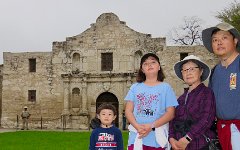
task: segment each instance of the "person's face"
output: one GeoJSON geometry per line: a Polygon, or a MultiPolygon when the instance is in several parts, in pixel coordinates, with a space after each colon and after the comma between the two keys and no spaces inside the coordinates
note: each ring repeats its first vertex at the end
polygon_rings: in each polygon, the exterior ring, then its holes
{"type": "Polygon", "coordinates": [[[182,70],[182,74],[184,82],[189,85],[192,85],[201,83],[201,80],[202,70],[199,70],[201,69],[197,66],[198,65],[194,63],[190,61],[188,62],[184,64],[183,63],[182,70]]]}
{"type": "Polygon", "coordinates": [[[238,42],[237,38],[233,39],[233,36],[227,31],[223,31],[221,30],[212,35],[212,44],[213,52],[220,57],[229,56],[229,54],[233,53],[236,49],[237,42],[238,42]]]}
{"type": "Polygon", "coordinates": [[[151,57],[149,57],[144,61],[142,65],[142,70],[144,74],[145,72],[145,75],[152,74],[158,74],[158,72],[160,69],[160,65],[157,60],[153,57],[149,56],[151,57]]]}
{"type": "Polygon", "coordinates": [[[116,118],[116,114],[115,116],[114,113],[112,110],[108,109],[104,109],[100,111],[100,114],[98,114],[98,119],[100,119],[101,123],[101,124],[105,125],[110,126],[115,119],[116,118]]]}

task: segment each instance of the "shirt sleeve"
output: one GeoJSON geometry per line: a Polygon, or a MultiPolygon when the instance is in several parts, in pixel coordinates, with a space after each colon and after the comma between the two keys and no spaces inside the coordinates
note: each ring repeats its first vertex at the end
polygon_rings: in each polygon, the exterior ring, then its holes
{"type": "Polygon", "coordinates": [[[95,134],[94,130],[93,130],[90,137],[90,141],[89,150],[95,150],[95,145],[96,143],[95,138],[95,134]]]}
{"type": "Polygon", "coordinates": [[[118,132],[117,145],[117,149],[119,150],[123,150],[123,139],[122,134],[120,130],[118,130],[117,134],[118,132]]]}
{"type": "Polygon", "coordinates": [[[166,108],[174,106],[178,106],[178,102],[177,101],[176,96],[171,86],[167,84],[168,86],[167,85],[166,98],[165,96],[166,102],[166,108]]]}
{"type": "Polygon", "coordinates": [[[169,140],[171,138],[175,138],[174,135],[175,135],[173,125],[173,121],[170,121],[169,124],[169,140]]]}
{"type": "Polygon", "coordinates": [[[134,91],[136,84],[136,83],[132,85],[129,90],[124,100],[127,101],[134,101],[134,95],[135,97],[134,91]]]}
{"type": "Polygon", "coordinates": [[[200,111],[199,113],[201,114],[199,119],[192,125],[190,130],[187,134],[189,137],[193,139],[203,135],[211,126],[215,118],[216,109],[215,106],[215,98],[213,93],[212,90],[208,89],[209,90],[204,90],[203,94],[201,95],[200,95],[203,99],[200,104],[200,106],[203,108],[198,111],[200,111]]]}

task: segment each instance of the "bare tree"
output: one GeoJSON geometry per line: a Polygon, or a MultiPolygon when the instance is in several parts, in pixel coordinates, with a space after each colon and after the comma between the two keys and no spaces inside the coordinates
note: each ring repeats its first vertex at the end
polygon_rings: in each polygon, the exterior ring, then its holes
{"type": "Polygon", "coordinates": [[[180,27],[174,27],[169,33],[169,37],[172,43],[176,44],[185,45],[200,45],[202,44],[202,40],[201,35],[202,29],[201,25],[203,21],[199,18],[195,16],[191,17],[184,17],[184,24],[179,26],[180,27]]]}
{"type": "Polygon", "coordinates": [[[216,18],[217,18],[222,21],[226,22],[232,25],[238,29],[239,32],[240,30],[240,3],[235,0],[235,1],[221,11],[217,12],[216,18]]]}

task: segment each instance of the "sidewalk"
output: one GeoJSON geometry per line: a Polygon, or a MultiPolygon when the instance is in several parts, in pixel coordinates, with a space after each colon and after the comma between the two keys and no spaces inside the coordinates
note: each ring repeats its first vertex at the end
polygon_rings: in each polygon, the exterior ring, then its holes
{"type": "Polygon", "coordinates": [[[71,129],[64,129],[66,130],[60,129],[36,129],[22,130],[20,128],[18,129],[14,128],[16,129],[12,128],[7,129],[9,128],[0,128],[0,133],[9,132],[24,131],[51,131],[66,132],[89,132],[89,130],[85,130],[71,129]]]}
{"type": "Polygon", "coordinates": [[[0,133],[9,132],[13,132],[18,131],[16,129],[12,129],[0,128],[0,133]]]}

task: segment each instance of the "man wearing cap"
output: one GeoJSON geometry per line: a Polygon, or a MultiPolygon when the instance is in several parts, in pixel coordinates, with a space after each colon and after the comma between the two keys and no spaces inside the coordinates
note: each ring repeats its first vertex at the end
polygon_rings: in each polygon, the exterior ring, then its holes
{"type": "Polygon", "coordinates": [[[202,33],[202,37],[204,46],[212,53],[218,56],[220,62],[215,66],[209,81],[209,86],[213,89],[216,100],[216,109],[218,120],[217,127],[218,131],[218,135],[221,145],[224,150],[231,150],[240,149],[240,102],[240,58],[239,54],[240,50],[240,35],[238,31],[234,27],[227,23],[221,23],[215,26],[205,29],[202,33]]]}
{"type": "Polygon", "coordinates": [[[21,130],[24,130],[26,126],[27,131],[29,129],[28,126],[28,120],[31,115],[27,109],[29,108],[26,106],[25,106],[23,111],[22,112],[21,116],[23,121],[23,125],[21,130]]]}

